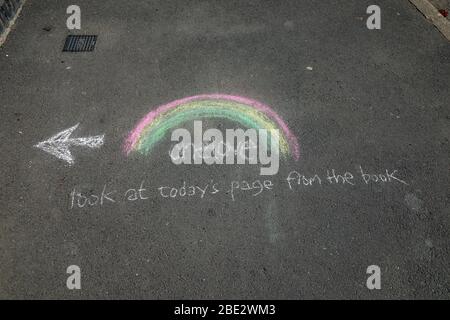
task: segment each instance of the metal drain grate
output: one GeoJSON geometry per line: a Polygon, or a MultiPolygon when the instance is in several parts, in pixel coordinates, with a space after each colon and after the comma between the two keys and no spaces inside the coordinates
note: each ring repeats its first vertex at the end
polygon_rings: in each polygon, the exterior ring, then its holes
{"type": "Polygon", "coordinates": [[[63,50],[63,52],[87,52],[92,51],[94,50],[97,39],[97,35],[70,35],[66,38],[63,50]]]}

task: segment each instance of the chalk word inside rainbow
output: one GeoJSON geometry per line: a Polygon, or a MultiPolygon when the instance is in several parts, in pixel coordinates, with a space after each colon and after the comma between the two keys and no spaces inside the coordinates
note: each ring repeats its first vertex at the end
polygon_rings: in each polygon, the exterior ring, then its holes
{"type": "MultiPolygon", "coordinates": [[[[259,130],[260,145],[262,140],[268,141],[266,137],[270,136],[271,154],[278,155],[278,149],[285,158],[289,156],[298,161],[300,155],[298,141],[282,118],[270,107],[255,100],[238,96],[219,94],[205,94],[179,99],[158,107],[147,114],[130,133],[124,144],[124,150],[127,155],[136,152],[146,155],[171,131],[178,128],[182,124],[190,122],[201,119],[224,119],[239,123],[242,127],[259,130]]],[[[213,132],[206,130],[203,136],[203,141],[218,137],[217,129],[213,132]]],[[[203,142],[196,139],[194,131],[194,165],[199,163],[196,156],[198,149],[195,145],[199,146],[203,142]]],[[[183,136],[179,131],[175,131],[171,138],[179,138],[183,136]]],[[[274,174],[272,170],[262,170],[260,174],[274,174]]],[[[217,142],[212,148],[205,148],[208,153],[211,149],[217,151],[217,142]]],[[[184,161],[177,161],[171,153],[173,163],[187,163],[184,161]]],[[[222,163],[215,152],[216,161],[212,163],[222,163]]],[[[227,157],[226,163],[230,164],[231,157],[227,157]]],[[[246,134],[247,138],[251,137],[247,129],[246,134]]],[[[211,162],[205,161],[209,165],[211,162]]]]}
{"type": "Polygon", "coordinates": [[[248,161],[249,164],[258,164],[258,155],[260,165],[271,165],[267,168],[261,168],[261,175],[273,175],[277,173],[279,168],[279,133],[277,129],[272,130],[269,135],[266,129],[260,129],[258,130],[251,128],[245,131],[241,129],[226,129],[226,136],[227,142],[224,144],[222,132],[217,129],[208,129],[203,134],[203,129],[202,121],[194,120],[194,142],[192,143],[191,133],[182,127],[172,132],[171,140],[179,142],[175,145],[170,153],[173,164],[192,164],[192,148],[194,152],[193,157],[193,164],[223,164],[225,159],[225,164],[235,164],[235,157],[237,157],[236,164],[244,164],[248,161]],[[270,136],[270,154],[268,151],[268,136],[270,136]],[[237,141],[237,147],[234,146],[237,141]]]}

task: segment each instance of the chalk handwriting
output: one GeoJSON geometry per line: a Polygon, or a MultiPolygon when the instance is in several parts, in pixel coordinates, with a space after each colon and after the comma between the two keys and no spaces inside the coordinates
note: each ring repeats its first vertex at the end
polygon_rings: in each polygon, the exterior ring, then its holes
{"type": "Polygon", "coordinates": [[[92,207],[98,205],[102,206],[107,203],[111,202],[113,203],[117,201],[113,199],[113,195],[118,191],[107,191],[107,185],[104,185],[102,191],[100,195],[90,194],[91,195],[82,194],[81,192],[77,192],[76,188],[73,189],[70,195],[71,203],[70,209],[75,207],[82,208],[88,206],[92,207]]]}
{"type": "Polygon", "coordinates": [[[212,195],[217,193],[220,191],[217,186],[218,184],[213,182],[213,179],[209,184],[201,185],[186,185],[186,181],[184,181],[182,186],[178,188],[179,187],[173,186],[162,186],[158,187],[159,195],[164,198],[176,198],[191,197],[195,196],[203,199],[207,193],[212,195]]]}
{"type": "Polygon", "coordinates": [[[384,169],[380,173],[372,172],[359,165],[356,173],[347,170],[325,169],[318,173],[307,174],[296,170],[290,171],[285,178],[277,182],[267,179],[262,180],[258,177],[254,179],[222,181],[218,182],[213,179],[202,183],[183,181],[177,184],[167,183],[163,185],[149,186],[144,179],[138,186],[127,188],[120,191],[106,184],[99,188],[99,192],[81,192],[78,187],[73,188],[70,194],[70,209],[80,209],[98,206],[112,205],[118,202],[128,202],[145,201],[155,197],[158,197],[167,201],[185,199],[203,200],[212,198],[220,195],[234,202],[246,197],[261,197],[265,194],[269,194],[276,190],[285,189],[295,192],[299,192],[304,188],[324,188],[324,186],[337,187],[347,186],[348,188],[363,187],[372,184],[386,185],[391,184],[409,185],[406,181],[402,180],[397,170],[384,169]]]}

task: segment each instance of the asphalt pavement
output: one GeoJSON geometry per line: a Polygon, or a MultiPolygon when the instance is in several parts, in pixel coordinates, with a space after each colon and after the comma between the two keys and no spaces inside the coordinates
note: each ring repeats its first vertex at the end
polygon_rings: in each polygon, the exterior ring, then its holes
{"type": "MultiPolygon", "coordinates": [[[[0,52],[0,298],[125,299],[386,299],[450,298],[449,184],[450,44],[407,0],[377,0],[381,13],[381,30],[368,30],[366,9],[374,1],[358,0],[334,1],[199,1],[100,1],[76,0],[81,10],[81,30],[68,30],[66,8],[75,1],[28,0],[0,52]],[[260,176],[260,165],[175,165],[170,158],[170,129],[148,154],[123,152],[128,136],[144,116],[153,110],[172,101],[203,94],[218,94],[248,98],[270,107],[283,120],[298,143],[300,157],[281,157],[277,175],[260,176]],[[74,129],[67,139],[102,137],[96,148],[81,140],[58,152],[72,156],[73,163],[35,146],[70,127],[74,129]],[[95,51],[78,53],[62,52],[66,35],[98,35],[95,51]],[[81,271],[81,289],[69,290],[66,285],[68,266],[77,265],[81,271]],[[377,265],[381,272],[381,289],[367,289],[367,267],[377,265]],[[193,192],[183,197],[182,187],[193,192]]],[[[204,128],[241,128],[234,119],[214,117],[203,117],[204,128]]],[[[192,130],[192,121],[181,125],[192,130]]]]}

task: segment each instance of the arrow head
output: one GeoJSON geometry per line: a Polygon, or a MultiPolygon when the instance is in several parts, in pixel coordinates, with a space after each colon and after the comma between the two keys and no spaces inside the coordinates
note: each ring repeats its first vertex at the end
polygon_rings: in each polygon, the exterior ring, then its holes
{"type": "Polygon", "coordinates": [[[103,145],[104,135],[82,138],[77,138],[69,139],[74,130],[76,130],[79,125],[79,123],[74,126],[67,129],[53,136],[48,139],[37,144],[35,147],[39,148],[44,151],[49,153],[67,162],[71,165],[74,165],[74,160],[69,149],[71,145],[83,146],[91,148],[98,148],[103,145]]]}
{"type": "Polygon", "coordinates": [[[53,136],[46,140],[39,143],[34,146],[53,155],[60,159],[65,161],[72,165],[74,164],[74,160],[70,152],[69,147],[70,146],[69,139],[70,136],[73,132],[79,125],[79,123],[74,126],[63,131],[53,136]]]}

